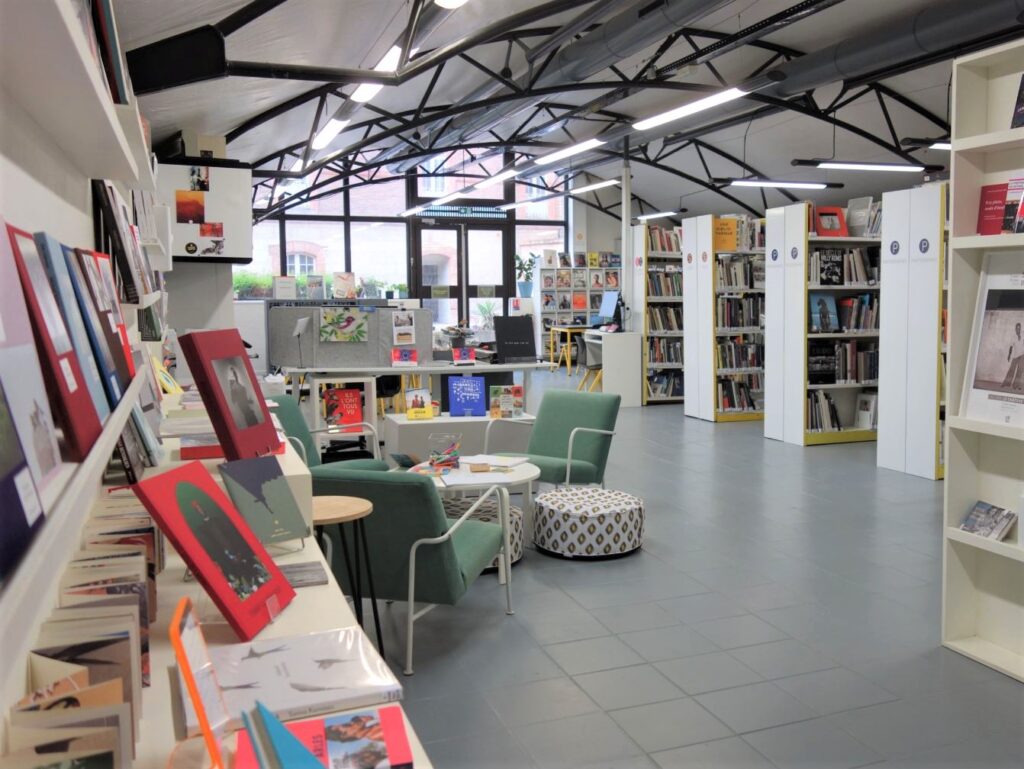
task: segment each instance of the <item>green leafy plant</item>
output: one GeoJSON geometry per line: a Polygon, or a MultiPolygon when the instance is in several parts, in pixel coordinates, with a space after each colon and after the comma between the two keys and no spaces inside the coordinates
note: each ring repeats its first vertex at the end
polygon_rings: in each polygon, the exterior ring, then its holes
{"type": "Polygon", "coordinates": [[[236,297],[240,299],[270,297],[272,293],[272,279],[270,275],[259,274],[247,271],[238,271],[233,274],[233,290],[236,297]]]}
{"type": "Polygon", "coordinates": [[[476,311],[481,317],[482,328],[490,330],[494,328],[494,316],[497,309],[497,302],[490,300],[477,302],[476,311]]]}
{"type": "Polygon", "coordinates": [[[515,268],[517,281],[526,282],[532,282],[535,267],[538,255],[531,252],[528,258],[524,258],[517,254],[514,255],[515,268]]]}

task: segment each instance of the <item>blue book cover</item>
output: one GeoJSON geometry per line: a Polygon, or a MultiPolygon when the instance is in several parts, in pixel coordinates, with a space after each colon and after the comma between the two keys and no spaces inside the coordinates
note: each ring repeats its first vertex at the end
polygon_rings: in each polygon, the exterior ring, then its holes
{"type": "Polygon", "coordinates": [[[484,377],[480,376],[471,376],[461,377],[453,376],[448,379],[449,403],[449,412],[452,417],[467,416],[485,416],[487,409],[487,401],[484,377]]]}
{"type": "Polygon", "coordinates": [[[809,324],[811,333],[836,333],[841,331],[834,295],[823,292],[809,292],[809,324]]]}

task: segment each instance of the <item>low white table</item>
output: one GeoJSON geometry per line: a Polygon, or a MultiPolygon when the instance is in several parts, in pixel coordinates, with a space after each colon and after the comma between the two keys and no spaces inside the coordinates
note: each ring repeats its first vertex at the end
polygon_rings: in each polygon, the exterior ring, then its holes
{"type": "MultiPolygon", "coordinates": [[[[485,432],[492,419],[487,416],[452,416],[446,413],[428,420],[410,420],[404,414],[387,414],[383,422],[381,437],[384,443],[384,454],[401,453],[414,456],[421,460],[428,459],[428,438],[431,433],[458,433],[462,435],[461,453],[465,455],[483,452],[485,432]]],[[[521,453],[526,451],[531,430],[517,425],[499,424],[492,431],[492,445],[500,445],[502,451],[517,452],[521,453]]],[[[518,418],[526,421],[535,419],[529,413],[518,418]]]]}

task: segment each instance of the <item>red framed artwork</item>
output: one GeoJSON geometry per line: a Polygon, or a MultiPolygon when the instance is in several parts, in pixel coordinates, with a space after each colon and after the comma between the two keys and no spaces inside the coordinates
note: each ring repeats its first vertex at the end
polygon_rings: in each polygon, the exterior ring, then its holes
{"type": "Polygon", "coordinates": [[[232,627],[242,640],[250,640],[292,601],[295,592],[231,501],[200,462],[192,462],[132,485],[134,491],[232,627]]]}
{"type": "Polygon", "coordinates": [[[48,278],[43,260],[33,235],[8,224],[6,228],[30,317],[49,395],[62,423],[72,461],[82,461],[86,456],[101,433],[102,427],[87,387],[67,329],[48,278]]]}
{"type": "Polygon", "coordinates": [[[226,457],[229,461],[265,455],[278,449],[280,443],[256,377],[237,329],[192,332],[179,337],[180,345],[226,457]]]}
{"type": "Polygon", "coordinates": [[[817,206],[814,210],[814,228],[818,237],[849,237],[843,208],[834,206],[817,206]]]}

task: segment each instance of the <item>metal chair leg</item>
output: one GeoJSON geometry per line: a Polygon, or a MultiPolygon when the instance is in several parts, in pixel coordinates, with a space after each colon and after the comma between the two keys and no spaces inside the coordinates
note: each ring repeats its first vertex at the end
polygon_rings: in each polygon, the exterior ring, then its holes
{"type": "Polygon", "coordinates": [[[359,593],[359,587],[356,576],[353,575],[352,562],[343,525],[338,524],[338,528],[341,547],[346,565],[346,572],[349,582],[349,586],[353,593],[354,608],[358,624],[362,626],[362,602],[359,593]]]}
{"type": "Polygon", "coordinates": [[[375,588],[373,581],[369,551],[363,521],[360,519],[355,522],[357,533],[362,544],[367,576],[367,586],[374,620],[375,630],[377,636],[378,648],[381,655],[384,656],[383,644],[381,626],[375,588]]]}

